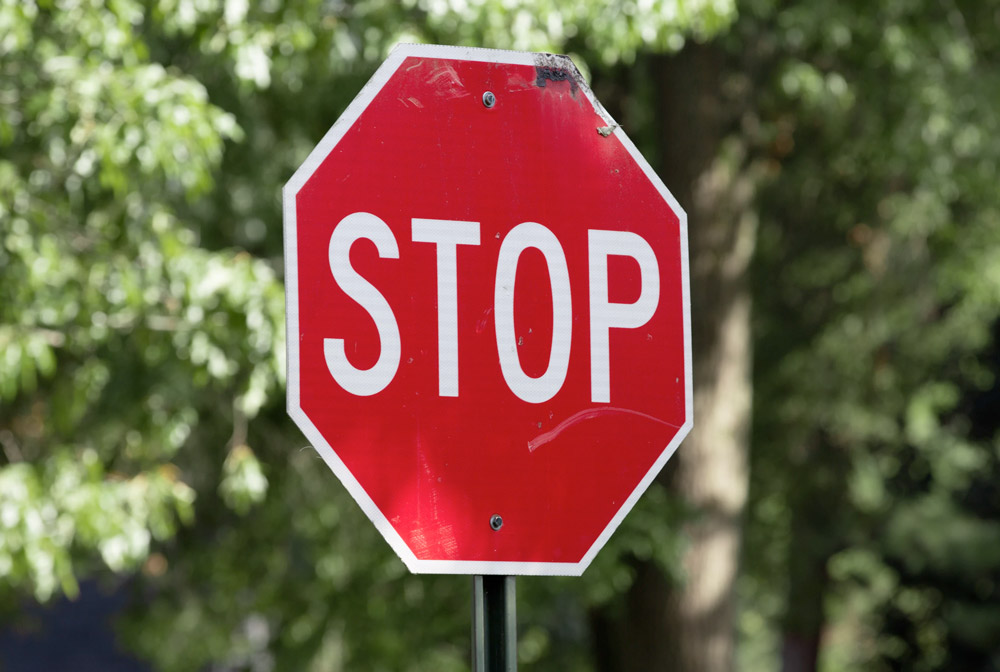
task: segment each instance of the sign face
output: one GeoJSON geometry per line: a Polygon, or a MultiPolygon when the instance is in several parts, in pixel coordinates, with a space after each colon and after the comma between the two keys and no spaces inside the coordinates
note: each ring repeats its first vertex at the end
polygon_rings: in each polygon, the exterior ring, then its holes
{"type": "Polygon", "coordinates": [[[453,47],[407,45],[397,47],[284,188],[288,348],[288,405],[291,416],[412,572],[487,574],[581,574],[692,427],[692,403],[686,215],[624,133],[601,107],[568,57],[453,47]]]}

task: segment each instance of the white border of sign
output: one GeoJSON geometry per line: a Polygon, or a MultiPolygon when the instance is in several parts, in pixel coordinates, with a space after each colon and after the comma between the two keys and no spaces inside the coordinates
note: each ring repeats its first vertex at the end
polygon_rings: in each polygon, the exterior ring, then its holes
{"type": "Polygon", "coordinates": [[[434,58],[535,66],[538,55],[533,53],[449,46],[403,44],[396,47],[283,188],[283,199],[287,348],[287,410],[291,417],[410,571],[415,573],[523,575],[581,575],[633,507],[693,426],[693,393],[687,229],[687,215],[634,145],[597,100],[582,78],[577,81],[596,112],[601,116],[653,185],[678,216],[680,227],[685,363],[686,420],[669,444],[580,561],[571,563],[464,561],[421,560],[415,555],[301,408],[300,397],[298,334],[299,330],[296,216],[296,196],[324,159],[343,137],[407,57],[434,58]]]}

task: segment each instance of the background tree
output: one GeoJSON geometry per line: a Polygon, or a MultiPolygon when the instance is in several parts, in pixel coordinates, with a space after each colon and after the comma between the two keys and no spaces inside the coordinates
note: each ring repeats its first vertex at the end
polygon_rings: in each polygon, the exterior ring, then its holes
{"type": "Polygon", "coordinates": [[[1000,102],[1000,80],[995,76],[998,14],[980,3],[889,2],[874,8],[864,4],[804,5],[775,8],[762,3],[746,15],[747,43],[761,45],[772,76],[762,89],[759,107],[770,175],[759,199],[762,223],[755,275],[757,314],[753,507],[747,560],[751,576],[767,565],[747,599],[765,599],[780,581],[786,588],[775,613],[782,626],[782,669],[997,669],[987,641],[1000,635],[995,618],[996,514],[996,433],[1000,411],[984,394],[996,385],[995,329],[998,314],[996,264],[1000,237],[995,180],[998,156],[996,103],[1000,102]]]}

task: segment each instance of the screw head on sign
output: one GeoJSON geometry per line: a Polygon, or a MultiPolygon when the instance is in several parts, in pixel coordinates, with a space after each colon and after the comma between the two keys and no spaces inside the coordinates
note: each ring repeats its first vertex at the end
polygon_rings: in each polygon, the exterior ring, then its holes
{"type": "Polygon", "coordinates": [[[486,91],[482,97],[482,101],[485,107],[491,108],[495,105],[496,101],[496,97],[494,93],[490,91],[486,91]]]}
{"type": "Polygon", "coordinates": [[[493,530],[497,531],[501,528],[503,524],[503,520],[501,516],[495,513],[490,519],[490,525],[493,530]]]}

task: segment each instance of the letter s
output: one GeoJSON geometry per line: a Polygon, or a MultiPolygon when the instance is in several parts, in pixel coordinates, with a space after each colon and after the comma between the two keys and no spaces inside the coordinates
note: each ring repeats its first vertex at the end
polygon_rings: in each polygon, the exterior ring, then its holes
{"type": "Polygon", "coordinates": [[[371,396],[383,390],[393,379],[398,369],[401,353],[400,335],[397,322],[389,304],[378,290],[354,270],[350,263],[350,250],[356,239],[365,238],[374,243],[381,258],[400,258],[397,242],[391,230],[381,219],[369,213],[357,212],[342,219],[334,229],[329,242],[329,263],[334,279],[347,296],[355,301],[371,315],[380,338],[380,353],[377,362],[369,369],[357,369],[347,360],[343,339],[324,338],[324,353],[327,366],[335,381],[346,391],[357,396],[371,396]]]}

